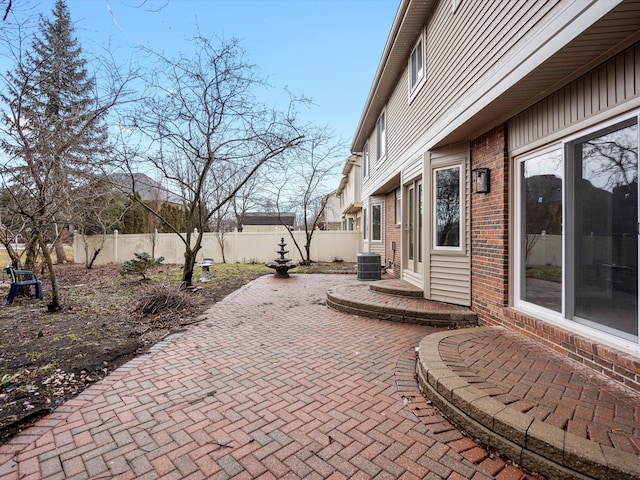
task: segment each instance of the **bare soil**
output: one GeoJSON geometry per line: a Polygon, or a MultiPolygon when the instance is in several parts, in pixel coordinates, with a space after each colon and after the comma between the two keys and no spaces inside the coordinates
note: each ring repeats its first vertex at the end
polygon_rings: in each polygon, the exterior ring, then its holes
{"type": "MultiPolygon", "coordinates": [[[[28,295],[19,295],[13,305],[0,305],[0,444],[31,424],[135,356],[140,354],[172,332],[202,319],[204,311],[233,291],[260,276],[274,272],[262,265],[218,264],[211,267],[211,282],[197,284],[191,289],[180,291],[181,269],[178,265],[161,266],[154,270],[149,280],[144,281],[137,277],[120,275],[117,265],[102,266],[87,270],[84,265],[67,264],[56,266],[56,275],[60,289],[63,308],[60,312],[48,313],[46,306],[50,292],[50,282],[46,276],[42,276],[45,301],[39,301],[28,295]]],[[[344,262],[298,267],[293,273],[355,273],[355,264],[344,262]]],[[[0,287],[0,296],[8,293],[9,279],[5,276],[0,287]]],[[[200,269],[195,269],[194,280],[200,278],[200,269]]]]}

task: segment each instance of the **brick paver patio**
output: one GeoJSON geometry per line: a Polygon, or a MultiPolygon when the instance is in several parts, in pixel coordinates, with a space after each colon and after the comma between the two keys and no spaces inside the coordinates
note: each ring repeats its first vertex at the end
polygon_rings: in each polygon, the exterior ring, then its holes
{"type": "Polygon", "coordinates": [[[414,376],[415,348],[423,337],[437,330],[430,327],[380,321],[332,311],[325,306],[326,289],[353,277],[334,275],[293,275],[290,279],[261,278],[211,308],[202,322],[157,344],[149,353],[133,360],[0,447],[0,479],[88,479],[111,478],[161,479],[250,478],[423,478],[442,479],[523,478],[523,472],[490,455],[443,419],[418,392],[414,376]]]}

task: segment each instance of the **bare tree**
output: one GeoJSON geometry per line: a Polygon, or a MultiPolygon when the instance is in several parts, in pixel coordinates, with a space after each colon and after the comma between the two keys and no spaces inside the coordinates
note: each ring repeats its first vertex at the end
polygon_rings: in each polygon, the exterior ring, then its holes
{"type": "Polygon", "coordinates": [[[238,231],[242,231],[245,220],[248,212],[263,204],[263,188],[268,181],[268,177],[265,172],[268,172],[268,169],[263,169],[251,177],[236,194],[232,201],[232,206],[238,231]]]}
{"type": "MultiPolygon", "coordinates": [[[[3,114],[4,120],[0,126],[0,148],[6,153],[0,168],[0,178],[11,198],[7,204],[12,215],[22,220],[29,235],[30,245],[26,262],[28,266],[37,247],[40,250],[51,281],[51,302],[47,305],[50,311],[60,310],[60,299],[49,245],[57,241],[55,224],[67,224],[70,216],[72,191],[93,177],[98,166],[106,161],[107,145],[106,114],[123,96],[127,80],[111,77],[112,84],[100,92],[94,77],[90,75],[79,44],[75,38],[65,0],[57,0],[53,10],[53,20],[41,17],[39,30],[27,52],[18,52],[15,70],[4,76],[0,99],[4,105],[3,114]]],[[[23,45],[19,39],[15,45],[23,45]]]]}
{"type": "Polygon", "coordinates": [[[120,229],[127,207],[127,197],[114,189],[110,181],[104,176],[97,176],[95,180],[77,189],[74,193],[76,212],[73,222],[78,233],[82,235],[85,258],[85,267],[90,270],[102,249],[108,235],[113,233],[115,229],[120,229]],[[97,243],[90,245],[88,241],[88,236],[99,237],[97,243]]]}
{"type": "Polygon", "coordinates": [[[336,139],[333,131],[326,127],[318,127],[310,126],[305,134],[305,139],[296,150],[291,151],[283,170],[283,174],[271,183],[275,189],[276,206],[281,223],[285,225],[282,216],[283,212],[295,212],[305,234],[305,243],[301,246],[290,229],[290,235],[298,252],[303,260],[303,264],[311,264],[311,242],[320,220],[325,211],[328,195],[334,188],[334,177],[338,172],[342,162],[342,153],[344,149],[344,142],[340,139],[336,139]]]}
{"type": "MultiPolygon", "coordinates": [[[[229,202],[256,173],[260,167],[297,145],[302,137],[295,125],[294,113],[291,104],[288,111],[282,113],[260,104],[255,98],[254,90],[265,85],[256,75],[254,67],[245,61],[244,53],[236,39],[220,40],[216,46],[209,39],[199,36],[192,41],[196,44],[194,57],[180,56],[174,59],[148,51],[148,55],[157,58],[157,69],[149,78],[150,95],[132,120],[132,124],[147,138],[153,149],[144,159],[145,166],[158,172],[182,198],[186,232],[181,232],[170,225],[166,226],[179,236],[185,246],[183,280],[185,285],[191,285],[196,256],[201,248],[202,236],[211,218],[229,202]],[[215,196],[210,189],[214,184],[225,184],[226,195],[215,196]],[[209,181],[215,176],[216,183],[209,181]]],[[[157,211],[152,212],[166,225],[166,219],[157,211]]],[[[139,166],[130,164],[130,170],[134,171],[139,166]]]]}

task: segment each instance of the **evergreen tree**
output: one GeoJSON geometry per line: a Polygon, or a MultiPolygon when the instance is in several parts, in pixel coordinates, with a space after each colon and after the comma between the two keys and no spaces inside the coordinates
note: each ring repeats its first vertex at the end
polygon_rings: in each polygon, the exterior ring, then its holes
{"type": "Polygon", "coordinates": [[[97,97],[95,79],[90,76],[71,22],[70,13],[65,0],[57,0],[52,12],[52,19],[40,17],[39,30],[32,43],[31,49],[18,64],[15,71],[8,74],[7,88],[2,90],[0,97],[9,110],[5,117],[6,125],[0,143],[11,159],[10,163],[3,165],[1,173],[5,184],[12,191],[14,213],[23,216],[35,241],[40,248],[49,273],[52,287],[52,300],[49,306],[50,311],[59,309],[58,289],[50,253],[46,245],[56,240],[57,224],[69,222],[72,212],[71,189],[87,182],[95,174],[97,164],[104,161],[107,142],[105,116],[117,97],[113,95],[105,102],[97,97]]]}

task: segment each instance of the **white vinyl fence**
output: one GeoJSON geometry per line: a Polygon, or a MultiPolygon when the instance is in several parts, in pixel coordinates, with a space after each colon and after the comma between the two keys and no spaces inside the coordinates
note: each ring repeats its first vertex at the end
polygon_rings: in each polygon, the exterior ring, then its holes
{"type": "MultiPolygon", "coordinates": [[[[185,246],[176,234],[168,233],[144,234],[120,234],[116,233],[104,237],[75,235],[74,240],[74,262],[85,263],[86,253],[90,258],[96,248],[104,242],[94,264],[122,263],[134,257],[134,253],[146,252],[156,257],[164,257],[164,263],[179,264],[183,263],[185,246]]],[[[233,232],[224,234],[224,250],[226,263],[264,263],[280,257],[278,253],[280,240],[284,238],[288,252],[287,257],[299,262],[301,258],[288,232],[233,232]]],[[[361,250],[360,231],[318,231],[314,232],[311,244],[311,260],[325,262],[339,261],[356,262],[357,254],[361,250]]],[[[202,248],[198,253],[197,262],[204,258],[213,258],[215,262],[222,262],[222,253],[216,233],[204,233],[202,248]]],[[[305,234],[297,230],[294,234],[304,254],[305,234]]]]}

